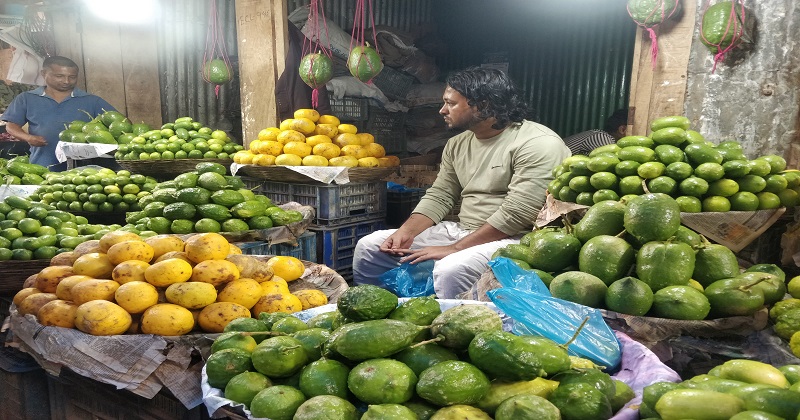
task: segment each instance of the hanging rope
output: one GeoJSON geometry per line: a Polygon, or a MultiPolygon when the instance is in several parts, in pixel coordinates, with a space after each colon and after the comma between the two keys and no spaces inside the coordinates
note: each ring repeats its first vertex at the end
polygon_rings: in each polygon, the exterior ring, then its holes
{"type": "MultiPolygon", "coordinates": [[[[743,0],[737,2],[724,2],[715,6],[723,7],[728,3],[730,4],[730,10],[728,13],[724,31],[717,42],[708,39],[706,35],[706,15],[709,11],[710,3],[707,3],[703,14],[702,27],[700,33],[702,42],[706,45],[712,48],[712,52],[715,52],[714,56],[714,60],[711,73],[714,73],[719,62],[723,61],[727,53],[739,45],[745,31],[745,22],[746,16],[743,0]],[[737,6],[739,6],[739,11],[737,14],[737,6]]],[[[709,23],[710,26],[717,22],[709,23]]]]}
{"type": "Polygon", "coordinates": [[[379,51],[375,33],[374,12],[371,0],[367,3],[363,0],[357,0],[354,18],[354,23],[351,35],[350,52],[348,60],[348,67],[352,75],[363,82],[368,83],[382,70],[383,64],[380,59],[379,51]],[[374,50],[366,41],[366,18],[368,12],[372,31],[372,39],[374,50]]]}
{"type": "Polygon", "coordinates": [[[309,31],[307,36],[303,40],[302,52],[303,56],[299,70],[301,79],[312,88],[312,108],[317,108],[319,100],[319,89],[325,85],[332,77],[332,54],[330,50],[330,39],[322,0],[312,0],[310,4],[309,18],[306,25],[309,31]],[[320,43],[323,28],[324,28],[327,47],[320,43]],[[318,42],[311,41],[315,39],[318,42]]]}
{"type": "Polygon", "coordinates": [[[634,13],[630,9],[631,2],[629,1],[626,6],[627,11],[636,24],[644,29],[648,33],[651,43],[651,66],[655,71],[658,53],[657,32],[660,23],[676,14],[679,9],[679,2],[675,1],[670,11],[667,7],[665,0],[661,0],[656,7],[651,10],[644,19],[638,19],[634,17],[634,13]]]}
{"type": "Polygon", "coordinates": [[[206,82],[215,84],[214,95],[218,98],[221,85],[228,82],[232,79],[232,67],[226,49],[224,36],[218,21],[217,4],[217,0],[210,0],[209,22],[207,35],[203,59],[203,78],[206,82]]]}

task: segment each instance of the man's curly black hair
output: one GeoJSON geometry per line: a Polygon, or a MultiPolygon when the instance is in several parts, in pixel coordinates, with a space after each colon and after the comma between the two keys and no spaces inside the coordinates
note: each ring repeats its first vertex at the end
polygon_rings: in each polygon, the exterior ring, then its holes
{"type": "Polygon", "coordinates": [[[446,84],[458,92],[466,98],[470,106],[476,106],[480,116],[483,120],[494,116],[496,122],[491,128],[500,129],[504,128],[511,124],[519,124],[528,114],[528,108],[521,93],[511,79],[502,71],[495,69],[475,67],[472,67],[449,74],[446,80],[446,84]]]}

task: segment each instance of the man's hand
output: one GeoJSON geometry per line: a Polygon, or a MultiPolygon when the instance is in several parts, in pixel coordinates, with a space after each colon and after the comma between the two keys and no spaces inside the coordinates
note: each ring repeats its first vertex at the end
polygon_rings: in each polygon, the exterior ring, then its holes
{"type": "Polygon", "coordinates": [[[44,137],[40,136],[32,135],[30,135],[26,141],[30,146],[41,147],[46,146],[47,142],[44,137]]]}
{"type": "Polygon", "coordinates": [[[380,251],[397,256],[405,255],[404,250],[406,253],[414,240],[415,236],[408,233],[401,229],[398,229],[383,242],[380,246],[380,251]]]}
{"type": "Polygon", "coordinates": [[[449,255],[459,251],[454,243],[453,245],[441,246],[433,246],[415,250],[407,249],[396,250],[402,255],[407,255],[400,259],[400,263],[408,262],[414,264],[428,260],[440,260],[449,255]]]}

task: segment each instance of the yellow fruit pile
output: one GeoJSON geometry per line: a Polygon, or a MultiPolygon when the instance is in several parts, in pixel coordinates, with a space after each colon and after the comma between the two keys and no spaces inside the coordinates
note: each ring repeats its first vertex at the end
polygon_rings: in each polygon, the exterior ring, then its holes
{"type": "Polygon", "coordinates": [[[384,147],[375,142],[374,135],[367,133],[359,133],[353,124],[342,124],[337,117],[330,115],[320,115],[315,109],[300,109],[294,112],[294,118],[283,120],[278,127],[265,128],[259,132],[258,139],[250,142],[249,149],[236,152],[233,156],[234,163],[264,166],[333,166],[356,167],[390,167],[399,165],[399,158],[395,156],[387,156],[384,147]]]}
{"type": "Polygon", "coordinates": [[[301,277],[305,269],[303,263],[295,257],[277,256],[264,262],[254,257],[241,254],[241,250],[218,233],[201,233],[184,240],[176,236],[161,235],[144,239],[130,232],[112,231],[100,239],[88,242],[54,262],[62,265],[52,265],[27,279],[23,289],[12,299],[20,314],[33,314],[42,325],[75,328],[92,335],[109,335],[142,333],[169,336],[183,335],[197,329],[218,334],[232,320],[265,312],[294,312],[326,304],[327,296],[319,290],[300,290],[290,294],[288,283],[301,277]]]}

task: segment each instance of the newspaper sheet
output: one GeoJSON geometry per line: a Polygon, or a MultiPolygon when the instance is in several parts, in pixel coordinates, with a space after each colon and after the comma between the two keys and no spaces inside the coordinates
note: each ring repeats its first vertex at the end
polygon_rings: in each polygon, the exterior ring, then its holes
{"type": "Polygon", "coordinates": [[[105,158],[113,158],[113,156],[108,154],[118,149],[118,144],[82,143],[78,143],[58,142],[55,153],[58,161],[63,163],[70,159],[80,160],[100,157],[105,158]]]}

